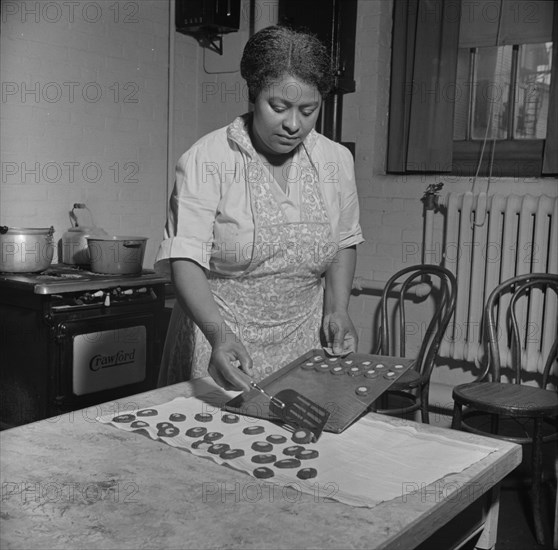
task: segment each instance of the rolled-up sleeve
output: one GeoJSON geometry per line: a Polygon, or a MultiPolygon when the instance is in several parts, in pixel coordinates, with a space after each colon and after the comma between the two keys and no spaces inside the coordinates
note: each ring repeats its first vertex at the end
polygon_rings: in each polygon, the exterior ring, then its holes
{"type": "Polygon", "coordinates": [[[339,233],[339,248],[342,249],[362,243],[364,240],[359,220],[360,212],[355,177],[354,164],[352,155],[347,148],[341,147],[339,157],[339,178],[338,178],[340,198],[339,233]]]}
{"type": "Polygon", "coordinates": [[[165,228],[164,239],[159,248],[155,261],[156,269],[165,269],[169,259],[180,258],[185,258],[193,260],[205,269],[209,269],[209,263],[213,240],[213,228],[221,194],[221,184],[218,165],[208,160],[208,156],[203,154],[203,150],[195,146],[180,157],[176,167],[176,178],[174,188],[170,200],[169,211],[165,228]]]}

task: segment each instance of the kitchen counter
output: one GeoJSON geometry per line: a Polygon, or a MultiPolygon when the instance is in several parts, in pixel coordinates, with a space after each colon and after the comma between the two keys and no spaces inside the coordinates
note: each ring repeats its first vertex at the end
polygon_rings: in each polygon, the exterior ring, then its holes
{"type": "MultiPolygon", "coordinates": [[[[371,508],[358,508],[327,500],[327,487],[317,487],[315,494],[296,493],[154,440],[97,422],[96,416],[118,413],[131,408],[154,406],[178,397],[207,392],[216,386],[208,379],[174,385],[0,432],[0,455],[2,490],[0,521],[0,547],[9,549],[66,548],[124,549],[141,548],[338,548],[410,549],[426,539],[511,472],[521,461],[521,446],[503,441],[412,423],[420,431],[439,433],[456,440],[488,444],[496,450],[462,472],[446,476],[436,488],[430,486],[371,508]],[[462,490],[466,486],[477,488],[466,495],[462,490]]],[[[408,426],[409,422],[381,415],[373,416],[390,425],[408,426]]],[[[485,535],[494,541],[493,521],[485,535]]]]}

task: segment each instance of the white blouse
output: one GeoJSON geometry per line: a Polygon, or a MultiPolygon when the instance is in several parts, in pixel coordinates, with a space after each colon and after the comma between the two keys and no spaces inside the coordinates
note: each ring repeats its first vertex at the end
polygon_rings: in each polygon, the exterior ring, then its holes
{"type": "Polygon", "coordinates": [[[287,186],[284,192],[271,176],[251,145],[246,127],[251,115],[244,115],[228,126],[215,131],[203,137],[181,156],[176,167],[176,180],[171,199],[164,239],[160,246],[155,262],[158,270],[167,268],[169,258],[188,258],[198,263],[201,267],[226,276],[239,276],[249,265],[253,248],[254,228],[249,189],[246,174],[248,168],[260,170],[270,183],[269,188],[284,211],[290,223],[300,221],[299,155],[309,155],[318,176],[332,231],[335,246],[341,249],[363,242],[359,219],[359,208],[352,155],[348,149],[312,130],[297,151],[287,174],[287,186]]]}

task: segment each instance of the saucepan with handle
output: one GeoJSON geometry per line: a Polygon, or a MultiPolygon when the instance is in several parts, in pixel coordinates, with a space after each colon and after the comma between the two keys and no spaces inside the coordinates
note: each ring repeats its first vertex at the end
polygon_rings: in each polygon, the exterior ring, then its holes
{"type": "Polygon", "coordinates": [[[0,226],[0,272],[15,273],[35,273],[44,271],[51,265],[54,253],[54,227],[46,228],[31,228],[0,226]]]}
{"type": "Polygon", "coordinates": [[[87,236],[88,247],[90,259],[91,271],[98,273],[121,275],[131,275],[141,273],[144,259],[147,237],[125,236],[87,236]]]}

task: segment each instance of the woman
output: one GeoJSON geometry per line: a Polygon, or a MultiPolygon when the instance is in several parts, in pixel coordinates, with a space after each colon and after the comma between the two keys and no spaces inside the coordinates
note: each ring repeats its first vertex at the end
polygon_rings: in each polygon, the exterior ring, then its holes
{"type": "Polygon", "coordinates": [[[320,339],[338,355],[357,350],[357,334],[347,312],[356,260],[356,245],[362,242],[352,156],[348,150],[314,131],[323,98],[329,93],[333,80],[326,49],[315,37],[282,27],[268,27],[253,35],[247,43],[241,61],[241,73],[247,84],[253,112],[235,119],[230,125],[204,136],[180,158],[165,232],[156,263],[169,261],[177,299],[168,331],[159,381],[160,386],[210,374],[225,389],[249,389],[249,379],[259,381],[311,349],[322,346],[320,339]]]}

